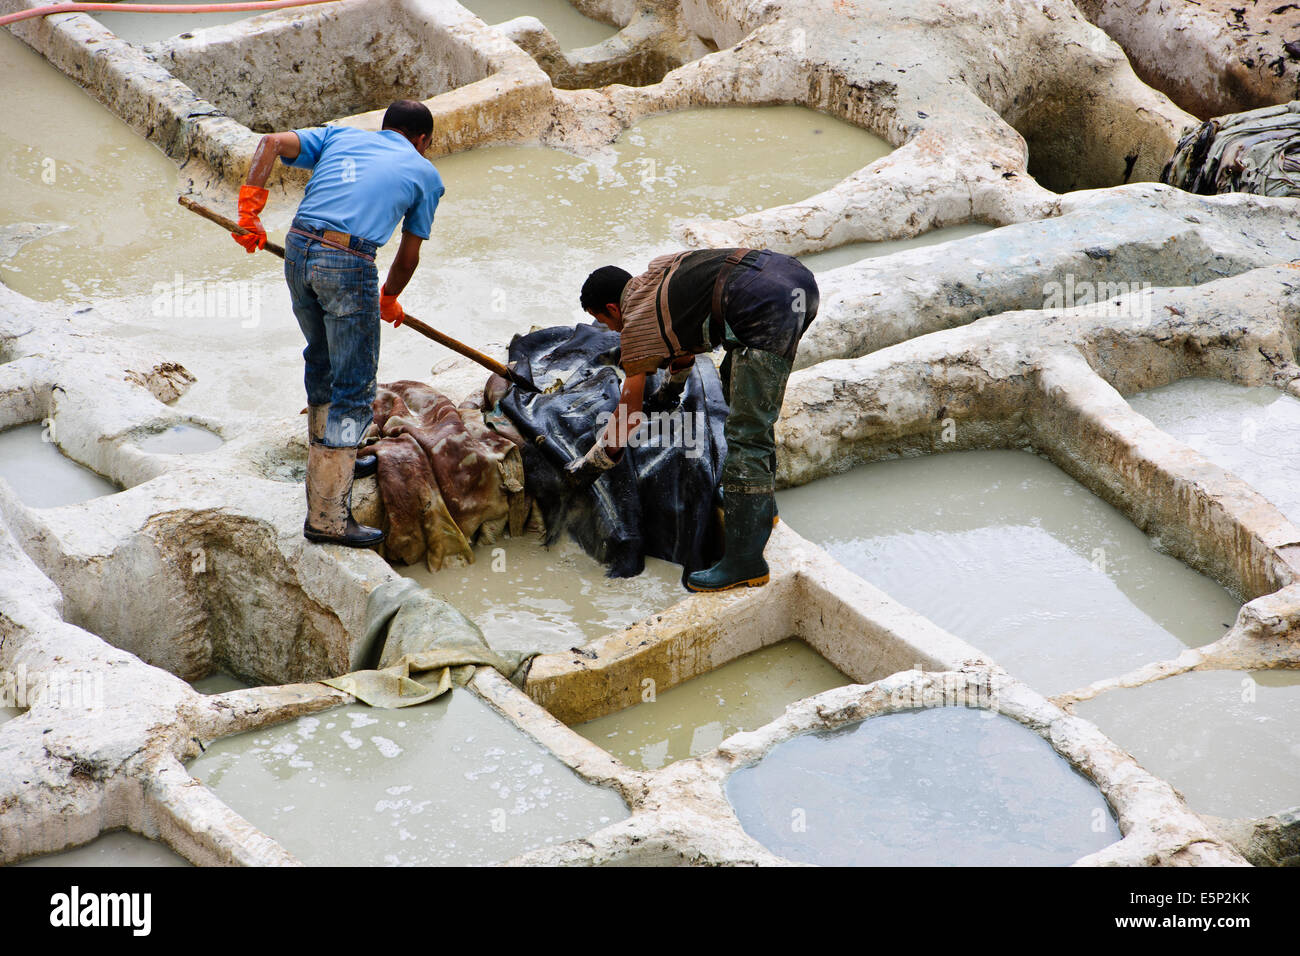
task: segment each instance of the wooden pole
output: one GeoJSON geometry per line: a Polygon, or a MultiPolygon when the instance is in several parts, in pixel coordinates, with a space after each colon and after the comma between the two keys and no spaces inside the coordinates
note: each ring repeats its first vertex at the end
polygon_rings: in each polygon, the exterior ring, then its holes
{"type": "MultiPolygon", "coordinates": [[[[504,364],[426,324],[408,313],[402,323],[402,327],[408,327],[429,339],[475,362],[528,391],[540,392],[536,385],[504,364]]],[[[183,195],[178,197],[178,203],[193,212],[233,233],[241,235],[250,233],[236,222],[189,197],[183,195]]],[[[282,259],[286,256],[284,247],[268,240],[264,249],[282,259]]]]}

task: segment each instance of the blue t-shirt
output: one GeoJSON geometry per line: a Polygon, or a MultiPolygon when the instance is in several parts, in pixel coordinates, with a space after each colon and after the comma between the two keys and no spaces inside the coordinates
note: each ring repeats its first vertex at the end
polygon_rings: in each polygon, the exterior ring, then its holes
{"type": "Polygon", "coordinates": [[[428,240],[436,208],[445,188],[437,169],[419,153],[403,135],[393,129],[376,132],[340,126],[296,130],[301,150],[294,160],[284,160],[287,165],[314,170],[298,210],[298,217],[317,229],[341,231],[383,245],[390,239],[399,221],[404,221],[403,230],[428,240]]]}

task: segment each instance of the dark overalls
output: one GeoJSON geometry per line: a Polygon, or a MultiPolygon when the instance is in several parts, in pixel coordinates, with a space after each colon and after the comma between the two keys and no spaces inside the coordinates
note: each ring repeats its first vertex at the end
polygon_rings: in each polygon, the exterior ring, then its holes
{"type": "Polygon", "coordinates": [[[722,343],[727,352],[719,372],[730,409],[724,430],[728,450],[721,474],[724,494],[772,494],[775,489],[775,423],[781,411],[786,384],[801,337],[818,313],[819,293],[813,273],[793,257],[768,250],[738,250],[728,261],[734,268],[719,284],[721,302],[714,301],[713,320],[722,322],[722,343]]]}

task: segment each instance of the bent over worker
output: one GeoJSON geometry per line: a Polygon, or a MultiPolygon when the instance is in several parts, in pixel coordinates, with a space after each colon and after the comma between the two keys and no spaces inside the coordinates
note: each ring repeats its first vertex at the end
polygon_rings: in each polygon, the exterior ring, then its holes
{"type": "Polygon", "coordinates": [[[589,452],[568,467],[575,480],[589,480],[618,463],[628,434],[628,419],[648,403],[661,407],[679,400],[695,356],[723,346],[727,352],[720,371],[729,411],[724,430],[728,450],[722,471],[725,555],[715,566],[688,574],[685,585],[692,591],[720,591],[744,585],[759,586],[770,580],[763,552],[775,520],[775,426],[799,341],[818,311],[819,293],[813,274],[796,259],[769,250],[717,249],[682,252],[659,257],[637,278],[613,265],[591,272],[580,293],[582,308],[621,336],[621,364],[626,374],[617,411],[589,452]],[[668,366],[672,373],[654,396],[645,396],[646,374],[668,366]]]}
{"type": "Polygon", "coordinates": [[[352,478],[373,474],[378,466],[374,455],[357,458],[357,447],[371,421],[379,353],[380,318],[398,327],[405,315],[397,300],[418,265],[421,242],[429,237],[435,211],[445,188],[437,169],[422,155],[432,142],[432,115],[423,103],[403,99],[387,108],[379,133],[346,127],[317,128],[269,134],[261,139],[239,198],[240,225],[252,233],[233,237],[250,252],[265,247],[266,235],[258,217],[269,196],[264,186],[277,156],[288,165],[313,171],[286,240],[284,270],[296,317],[307,343],[304,353],[310,443],[306,487],[308,509],[303,533],[309,540],[365,548],[383,541],[383,531],[356,523],[350,512],[352,478]],[[381,291],[377,277],[375,251],[390,239],[399,221],[403,224],[401,242],[381,291]]]}

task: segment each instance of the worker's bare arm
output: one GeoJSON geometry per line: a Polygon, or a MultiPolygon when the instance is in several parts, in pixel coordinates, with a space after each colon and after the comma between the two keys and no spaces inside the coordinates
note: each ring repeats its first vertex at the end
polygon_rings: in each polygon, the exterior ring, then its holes
{"type": "Polygon", "coordinates": [[[382,289],[383,295],[396,298],[404,290],[419,264],[420,248],[423,241],[419,236],[403,231],[396,255],[390,267],[387,278],[382,289]]]}
{"type": "Polygon", "coordinates": [[[628,423],[632,416],[641,413],[643,406],[646,375],[642,373],[626,377],[622,387],[619,404],[613,417],[609,420],[600,442],[609,452],[622,448],[630,432],[628,423]]]}
{"type": "Polygon", "coordinates": [[[264,187],[277,159],[291,160],[296,158],[300,151],[300,141],[296,132],[290,131],[263,135],[255,151],[246,180],[246,184],[258,187],[264,187]]]}
{"type": "Polygon", "coordinates": [[[238,205],[239,213],[238,224],[245,232],[238,234],[232,232],[232,238],[248,252],[252,253],[266,246],[267,236],[259,217],[269,198],[265,185],[276,159],[280,157],[291,160],[299,155],[301,146],[297,132],[283,132],[263,135],[256,149],[244,185],[240,188],[238,205]]]}

